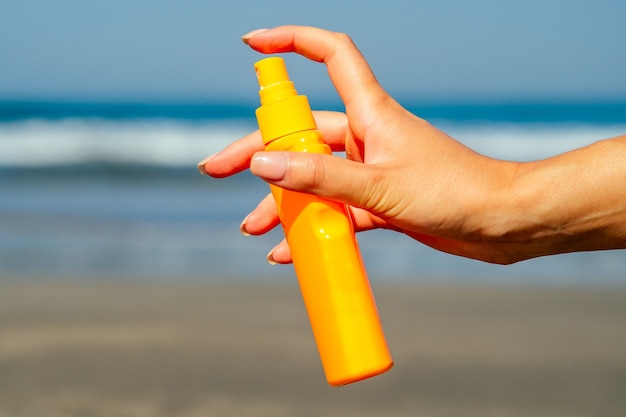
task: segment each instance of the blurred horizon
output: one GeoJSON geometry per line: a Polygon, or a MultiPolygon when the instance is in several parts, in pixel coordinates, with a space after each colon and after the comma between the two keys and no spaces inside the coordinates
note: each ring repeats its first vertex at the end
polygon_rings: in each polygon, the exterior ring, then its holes
{"type": "MultiPolygon", "coordinates": [[[[254,112],[259,105],[257,100],[210,99],[204,100],[127,99],[44,98],[0,98],[0,121],[10,121],[30,119],[58,119],[90,117],[137,119],[146,119],[159,118],[189,120],[232,119],[254,119],[254,112]]],[[[473,119],[495,121],[563,123],[610,123],[621,124],[626,122],[626,97],[619,99],[577,99],[563,100],[556,98],[533,99],[461,100],[426,100],[414,99],[396,100],[407,109],[422,118],[442,118],[453,121],[466,122],[473,119]]],[[[312,104],[313,110],[324,110],[343,111],[343,105],[340,100],[329,98],[312,104]]],[[[308,95],[305,91],[300,94],[308,95]]]]}

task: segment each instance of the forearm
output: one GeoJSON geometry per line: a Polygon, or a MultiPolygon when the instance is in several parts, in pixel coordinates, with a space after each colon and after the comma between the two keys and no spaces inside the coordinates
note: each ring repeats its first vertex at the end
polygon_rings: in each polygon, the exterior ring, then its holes
{"type": "Polygon", "coordinates": [[[494,216],[490,232],[492,237],[511,249],[511,262],[549,254],[606,249],[626,248],[626,136],[616,138],[597,142],[589,146],[545,160],[519,164],[516,174],[505,192],[501,194],[509,203],[500,204],[502,211],[494,216]]]}

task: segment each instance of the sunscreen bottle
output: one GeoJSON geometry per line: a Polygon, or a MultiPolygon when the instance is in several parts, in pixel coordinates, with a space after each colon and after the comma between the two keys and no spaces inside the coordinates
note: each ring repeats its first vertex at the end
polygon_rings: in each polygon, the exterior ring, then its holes
{"type": "MultiPolygon", "coordinates": [[[[391,368],[393,364],[372,292],[360,254],[349,212],[345,204],[330,201],[308,194],[287,190],[271,185],[271,190],[277,205],[279,216],[292,257],[293,263],[327,380],[331,386],[340,386],[380,374],[391,368]]],[[[279,57],[270,57],[256,63],[255,68],[260,87],[259,93],[261,105],[255,112],[266,151],[287,151],[332,154],[329,146],[325,144],[321,133],[317,128],[306,96],[298,95],[288,75],[283,59],[279,57]]]]}

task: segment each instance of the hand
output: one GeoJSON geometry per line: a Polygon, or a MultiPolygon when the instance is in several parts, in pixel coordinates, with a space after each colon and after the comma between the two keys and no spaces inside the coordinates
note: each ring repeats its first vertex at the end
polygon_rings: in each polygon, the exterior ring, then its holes
{"type": "MultiPolygon", "coordinates": [[[[538,197],[537,182],[527,182],[539,169],[560,171],[559,162],[567,163],[568,157],[556,159],[550,164],[523,164],[492,159],[476,153],[404,109],[383,90],[363,57],[348,36],[310,27],[285,26],[263,31],[256,31],[244,36],[244,42],[261,53],[295,52],[315,61],[325,63],[332,81],[345,105],[346,113],[316,112],[315,117],[327,143],[336,151],[345,151],[348,159],[326,155],[284,152],[263,152],[264,147],[258,130],[198,164],[201,171],[214,177],[225,177],[247,169],[270,183],[292,190],[303,191],[349,204],[357,231],[379,228],[393,229],[441,251],[494,263],[506,264],[537,256],[574,250],[590,250],[584,245],[577,247],[568,246],[560,225],[570,220],[558,216],[550,223],[532,210],[538,197]]],[[[242,232],[255,235],[265,233],[279,224],[273,199],[269,195],[242,222],[242,232]]],[[[284,264],[291,261],[287,245],[283,241],[268,256],[268,260],[284,264]]],[[[563,201],[546,201],[546,207],[556,207],[563,201]]]]}

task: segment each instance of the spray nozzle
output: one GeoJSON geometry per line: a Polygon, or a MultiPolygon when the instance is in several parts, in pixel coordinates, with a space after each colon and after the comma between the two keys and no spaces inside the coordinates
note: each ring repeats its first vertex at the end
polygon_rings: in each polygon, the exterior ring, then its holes
{"type": "Polygon", "coordinates": [[[259,92],[262,105],[281,100],[287,98],[296,96],[297,92],[292,81],[290,79],[283,59],[279,57],[271,57],[258,61],[254,66],[260,88],[259,92]]]}

